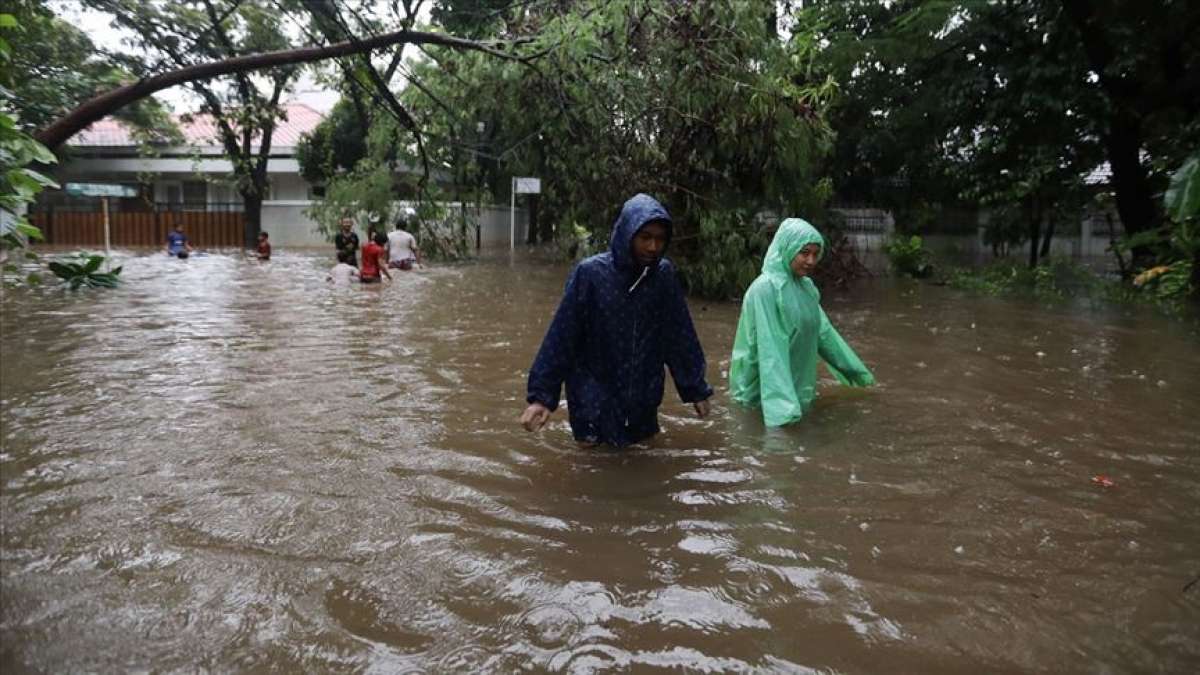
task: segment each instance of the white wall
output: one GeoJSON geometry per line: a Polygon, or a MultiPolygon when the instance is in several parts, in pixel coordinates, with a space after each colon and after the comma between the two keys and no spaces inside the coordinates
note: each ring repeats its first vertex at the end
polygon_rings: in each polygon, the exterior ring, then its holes
{"type": "Polygon", "coordinates": [[[316,247],[331,246],[326,238],[317,229],[317,223],[305,216],[303,212],[312,203],[307,200],[272,200],[263,202],[261,224],[262,230],[268,232],[273,246],[280,247],[316,247]]]}
{"type": "MultiPolygon", "coordinates": [[[[508,247],[510,240],[510,209],[504,206],[496,205],[485,205],[476,214],[480,227],[481,246],[485,248],[493,248],[508,247]]],[[[527,209],[518,208],[516,212],[514,241],[518,246],[523,244],[527,235],[529,218],[527,209]]],[[[474,208],[468,207],[468,213],[476,212],[474,208]]]]}
{"type": "Polygon", "coordinates": [[[297,174],[279,174],[270,176],[271,190],[270,199],[277,201],[286,201],[309,200],[308,188],[309,184],[297,174]]]}
{"type": "MultiPolygon", "coordinates": [[[[136,157],[116,158],[92,158],[74,158],[63,166],[62,170],[69,175],[110,175],[116,173],[125,173],[136,174],[143,173],[214,174],[222,176],[232,175],[232,163],[226,159],[193,158],[189,157],[173,158],[136,157]]],[[[272,175],[279,174],[299,175],[299,160],[288,158],[272,158],[268,163],[267,172],[272,175]]]]}

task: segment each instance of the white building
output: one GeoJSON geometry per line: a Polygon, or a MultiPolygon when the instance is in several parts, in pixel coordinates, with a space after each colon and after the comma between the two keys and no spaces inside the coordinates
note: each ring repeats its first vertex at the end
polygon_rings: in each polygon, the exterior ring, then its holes
{"type": "MultiPolygon", "coordinates": [[[[61,185],[70,182],[119,183],[138,189],[139,197],[110,199],[112,240],[116,246],[159,246],[173,225],[184,224],[192,241],[209,248],[242,246],[243,240],[243,201],[233,182],[232,164],[225,154],[216,123],[209,115],[195,114],[175,119],[185,141],[179,146],[142,146],[128,127],[110,117],[97,122],[68,141],[66,157],[54,172],[61,185]]],[[[262,206],[261,228],[269,233],[275,247],[328,246],[327,239],[304,213],[314,200],[323,198],[323,187],[311,185],[301,177],[296,150],[302,136],[321,122],[322,114],[303,103],[287,103],[272,135],[270,157],[267,168],[269,187],[262,206]]],[[[45,191],[30,219],[43,230],[49,244],[90,246],[103,244],[101,207],[97,198],[72,198],[61,191],[45,191]]],[[[479,240],[486,246],[509,242],[509,215],[507,207],[486,206],[480,211],[468,207],[466,216],[480,224],[479,240]]],[[[516,212],[517,240],[523,240],[527,218],[523,209],[516,212]]]]}

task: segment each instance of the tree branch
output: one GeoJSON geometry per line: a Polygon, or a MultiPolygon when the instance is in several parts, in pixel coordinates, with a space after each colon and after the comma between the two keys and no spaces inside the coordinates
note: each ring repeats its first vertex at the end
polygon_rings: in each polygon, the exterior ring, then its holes
{"type": "Polygon", "coordinates": [[[322,47],[310,47],[255,54],[185,67],[138,81],[94,97],[37,133],[35,139],[53,150],[84,128],[128,104],[170,87],[194,81],[279,66],[311,62],[372,51],[403,42],[439,45],[456,49],[479,51],[502,59],[524,61],[520,57],[499,50],[496,45],[428,32],[401,30],[354,42],[344,42],[322,47]]]}

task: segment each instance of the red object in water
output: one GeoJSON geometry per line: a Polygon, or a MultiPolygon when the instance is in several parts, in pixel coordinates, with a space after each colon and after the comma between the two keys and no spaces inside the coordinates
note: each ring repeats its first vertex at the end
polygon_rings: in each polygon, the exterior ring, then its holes
{"type": "Polygon", "coordinates": [[[1115,487],[1115,483],[1112,479],[1105,475],[1102,474],[1092,477],[1092,482],[1105,488],[1115,487]]]}

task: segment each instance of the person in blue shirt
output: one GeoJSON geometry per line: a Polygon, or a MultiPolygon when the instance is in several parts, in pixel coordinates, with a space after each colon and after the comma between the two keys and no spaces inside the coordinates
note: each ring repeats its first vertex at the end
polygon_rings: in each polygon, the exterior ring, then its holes
{"type": "Polygon", "coordinates": [[[672,263],[664,257],[672,232],[672,221],[666,209],[652,197],[640,193],[626,202],[612,230],[609,251],[583,260],[571,272],[560,304],[529,372],[526,401],[528,405],[520,420],[528,431],[540,429],[558,407],[561,387],[565,382],[570,425],[576,440],[588,445],[601,443],[623,448],[658,433],[657,410],[664,394],[664,368],[669,368],[682,401],[692,403],[699,418],[707,416],[712,389],[705,380],[705,358],[672,263]]]}
{"type": "Polygon", "coordinates": [[[182,225],[176,224],[175,229],[167,234],[166,251],[168,255],[175,256],[181,258],[187,258],[193,249],[183,231],[182,225]]]}

